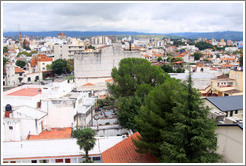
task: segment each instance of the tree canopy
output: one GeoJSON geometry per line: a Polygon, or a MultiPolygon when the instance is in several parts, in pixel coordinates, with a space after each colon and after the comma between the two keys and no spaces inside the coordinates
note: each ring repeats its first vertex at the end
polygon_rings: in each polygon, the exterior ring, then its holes
{"type": "Polygon", "coordinates": [[[52,62],[52,66],[50,67],[52,67],[52,71],[56,74],[60,75],[61,74],[65,71],[67,65],[67,61],[62,59],[58,59],[52,62]]]}
{"type": "Polygon", "coordinates": [[[8,52],[8,48],[9,47],[5,46],[3,48],[3,53],[4,53],[8,52]]]}
{"type": "Polygon", "coordinates": [[[130,129],[137,129],[137,126],[135,125],[134,116],[137,115],[139,110],[143,103],[144,99],[151,90],[158,85],[162,84],[166,79],[170,79],[170,76],[166,73],[158,66],[152,66],[150,62],[144,59],[138,58],[127,58],[121,60],[118,68],[113,68],[111,75],[114,80],[114,84],[108,84],[110,94],[114,96],[117,100],[116,105],[118,109],[117,113],[117,117],[119,122],[122,127],[130,129]]]}
{"type": "Polygon", "coordinates": [[[199,41],[201,42],[198,42],[194,45],[200,49],[198,50],[204,50],[208,48],[209,48],[213,49],[213,45],[204,41],[199,41]]]}
{"type": "Polygon", "coordinates": [[[85,152],[85,156],[87,164],[89,161],[89,157],[88,152],[93,149],[93,148],[95,144],[96,139],[94,138],[95,136],[95,131],[89,128],[84,128],[86,129],[77,129],[72,132],[74,138],[75,137],[77,139],[77,143],[79,146],[81,150],[82,148],[85,152]]]}
{"type": "Polygon", "coordinates": [[[135,120],[139,127],[139,131],[142,137],[138,140],[134,140],[138,152],[142,153],[148,151],[155,155],[161,162],[190,163],[200,163],[219,162],[220,156],[215,153],[217,144],[217,140],[215,132],[215,123],[213,119],[208,119],[209,108],[205,107],[199,93],[196,89],[192,88],[191,71],[189,74],[188,80],[184,83],[174,79],[166,81],[149,93],[137,117],[135,115],[135,120]]]}
{"type": "Polygon", "coordinates": [[[154,87],[164,82],[165,78],[169,77],[169,75],[164,72],[160,67],[156,66],[152,66],[150,62],[147,60],[140,58],[125,58],[120,61],[118,70],[116,67],[112,69],[111,75],[114,80],[115,84],[108,84],[108,87],[111,94],[117,98],[122,97],[133,96],[140,84],[147,84],[153,87],[154,87]]]}
{"type": "Polygon", "coordinates": [[[22,60],[17,60],[16,63],[16,65],[20,67],[21,68],[23,68],[26,64],[26,62],[22,60]]]}
{"type": "Polygon", "coordinates": [[[193,54],[190,56],[194,56],[194,60],[200,60],[200,58],[204,56],[202,55],[204,54],[200,53],[197,52],[193,54]]]}

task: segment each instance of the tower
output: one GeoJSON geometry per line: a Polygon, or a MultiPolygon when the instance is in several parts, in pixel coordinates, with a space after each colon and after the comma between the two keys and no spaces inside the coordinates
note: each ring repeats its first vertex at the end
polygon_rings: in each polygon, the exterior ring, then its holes
{"type": "Polygon", "coordinates": [[[18,24],[19,37],[19,43],[21,47],[23,44],[22,38],[19,26],[18,24]]]}

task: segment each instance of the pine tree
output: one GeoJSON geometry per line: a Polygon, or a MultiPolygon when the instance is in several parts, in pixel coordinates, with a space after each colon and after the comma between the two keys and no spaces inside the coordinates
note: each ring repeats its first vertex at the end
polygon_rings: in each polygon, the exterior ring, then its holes
{"type": "Polygon", "coordinates": [[[149,93],[139,113],[135,118],[136,123],[138,124],[141,137],[139,141],[133,140],[134,143],[138,149],[136,151],[141,153],[146,152],[150,152],[158,158],[161,162],[188,163],[198,163],[219,162],[220,156],[215,153],[217,144],[217,141],[215,131],[215,122],[207,118],[209,111],[208,107],[205,107],[199,93],[192,87],[191,71],[190,73],[187,82],[182,83],[175,79],[169,80],[159,86],[149,93]]]}
{"type": "Polygon", "coordinates": [[[160,149],[161,149],[162,158],[163,162],[169,162],[192,163],[205,163],[218,162],[221,156],[215,153],[217,145],[217,140],[215,132],[215,124],[214,120],[207,118],[209,112],[209,108],[205,107],[199,93],[192,86],[191,70],[189,72],[187,83],[184,84],[184,90],[180,92],[179,97],[177,101],[177,106],[173,108],[173,116],[177,117],[176,122],[174,121],[172,129],[168,131],[162,131],[162,136],[163,142],[160,149]]]}

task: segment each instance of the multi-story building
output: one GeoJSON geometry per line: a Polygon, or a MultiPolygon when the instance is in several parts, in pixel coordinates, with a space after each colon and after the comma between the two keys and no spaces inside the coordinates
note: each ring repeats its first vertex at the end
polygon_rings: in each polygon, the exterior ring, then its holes
{"type": "Polygon", "coordinates": [[[71,59],[75,57],[73,56],[77,53],[81,53],[85,50],[85,46],[81,44],[82,45],[77,45],[70,43],[66,43],[68,44],[55,44],[54,47],[54,56],[55,60],[58,59],[71,59]]]}

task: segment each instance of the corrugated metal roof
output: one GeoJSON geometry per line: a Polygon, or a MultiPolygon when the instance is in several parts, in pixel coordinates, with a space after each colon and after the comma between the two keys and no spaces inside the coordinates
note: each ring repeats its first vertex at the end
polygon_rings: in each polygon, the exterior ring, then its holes
{"type": "Polygon", "coordinates": [[[237,110],[243,110],[243,95],[235,95],[237,96],[232,96],[216,97],[211,97],[205,98],[209,101],[219,109],[224,112],[228,111],[237,110]]]}

